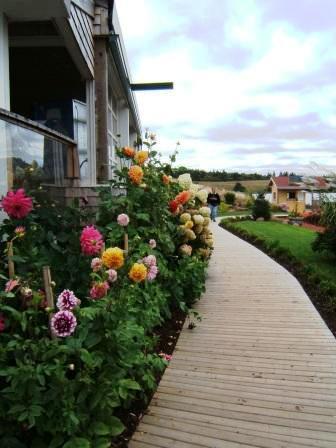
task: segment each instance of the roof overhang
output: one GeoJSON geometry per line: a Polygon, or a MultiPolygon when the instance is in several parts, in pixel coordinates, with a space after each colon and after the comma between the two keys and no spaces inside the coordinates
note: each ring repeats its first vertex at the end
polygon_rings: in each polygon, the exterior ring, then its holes
{"type": "Polygon", "coordinates": [[[50,18],[69,17],[71,0],[1,0],[0,7],[1,11],[6,14],[6,15],[10,21],[41,21],[50,20],[50,18]]]}

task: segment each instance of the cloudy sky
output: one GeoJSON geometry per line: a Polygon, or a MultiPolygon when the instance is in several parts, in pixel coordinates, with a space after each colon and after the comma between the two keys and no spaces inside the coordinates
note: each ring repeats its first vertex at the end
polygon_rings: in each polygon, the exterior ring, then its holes
{"type": "Polygon", "coordinates": [[[336,169],[336,0],[116,0],[117,7],[134,82],[174,81],[174,91],[148,92],[136,93],[143,125],[158,133],[162,154],[174,151],[177,141],[181,142],[178,163],[194,168],[257,171],[261,172],[285,170],[313,173],[312,163],[319,166],[321,171],[336,169]]]}

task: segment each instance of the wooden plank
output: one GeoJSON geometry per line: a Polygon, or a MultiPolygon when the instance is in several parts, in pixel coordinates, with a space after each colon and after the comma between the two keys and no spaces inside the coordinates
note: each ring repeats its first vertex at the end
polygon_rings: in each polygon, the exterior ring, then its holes
{"type": "Polygon", "coordinates": [[[129,446],[133,448],[158,447],[236,447],[291,448],[297,447],[334,448],[336,444],[336,350],[335,339],[295,278],[284,269],[257,249],[214,225],[213,230],[216,236],[216,246],[210,265],[206,291],[196,308],[203,315],[203,319],[192,332],[184,326],[172,359],[152,400],[148,414],[144,416],[129,446]]]}

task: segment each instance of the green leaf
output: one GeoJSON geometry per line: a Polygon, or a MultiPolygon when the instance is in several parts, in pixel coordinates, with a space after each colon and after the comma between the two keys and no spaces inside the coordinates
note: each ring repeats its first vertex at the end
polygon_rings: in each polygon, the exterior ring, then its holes
{"type": "Polygon", "coordinates": [[[110,429],[110,433],[112,436],[116,436],[120,434],[124,431],[125,427],[119,418],[113,416],[109,418],[109,419],[111,427],[110,429]]]}
{"type": "Polygon", "coordinates": [[[101,436],[109,435],[111,432],[110,428],[104,423],[102,422],[95,422],[91,427],[91,428],[94,433],[95,434],[101,436]]]}
{"type": "Polygon", "coordinates": [[[64,444],[63,448],[91,448],[91,445],[88,439],[76,437],[71,439],[66,443],[64,444]]]}
{"type": "Polygon", "coordinates": [[[93,442],[93,448],[110,448],[111,446],[111,441],[109,439],[105,438],[99,438],[93,442]]]}
{"type": "Polygon", "coordinates": [[[49,448],[58,448],[63,444],[64,440],[63,436],[59,435],[56,435],[52,440],[49,446],[49,448]]]}
{"type": "Polygon", "coordinates": [[[122,379],[121,381],[120,379],[119,385],[123,388],[124,388],[132,390],[141,390],[141,386],[135,381],[131,379],[122,379]]]}

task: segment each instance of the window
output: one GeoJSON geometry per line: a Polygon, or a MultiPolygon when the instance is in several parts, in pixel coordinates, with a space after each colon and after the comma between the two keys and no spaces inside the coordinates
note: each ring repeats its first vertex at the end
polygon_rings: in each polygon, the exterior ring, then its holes
{"type": "Polygon", "coordinates": [[[275,202],[276,198],[276,192],[273,192],[273,199],[275,202]]]}
{"type": "Polygon", "coordinates": [[[296,199],[296,192],[294,191],[290,191],[288,194],[288,199],[296,199]]]}

